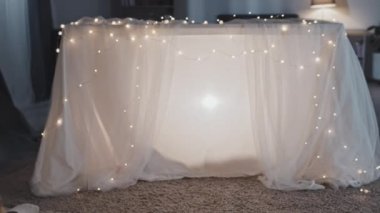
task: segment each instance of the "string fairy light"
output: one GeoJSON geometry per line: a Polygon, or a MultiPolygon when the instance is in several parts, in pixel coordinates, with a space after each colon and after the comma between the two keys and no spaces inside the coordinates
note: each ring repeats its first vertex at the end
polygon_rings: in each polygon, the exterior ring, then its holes
{"type": "MultiPolygon", "coordinates": [[[[243,50],[238,54],[233,54],[225,53],[221,50],[211,49],[209,51],[210,54],[226,55],[232,59],[237,59],[238,57],[245,56],[250,52],[251,54],[258,52],[259,55],[261,53],[266,54],[270,53],[268,49],[257,49],[257,51],[254,49],[243,50]]],[[[309,67],[308,63],[304,65],[295,64],[290,61],[285,61],[285,59],[278,59],[272,58],[281,64],[287,64],[284,66],[294,67],[304,71],[305,67],[309,67]]],[[[154,29],[150,29],[145,33],[149,33],[139,37],[138,41],[147,40],[152,38],[154,42],[158,32],[154,29]],[[147,35],[151,34],[151,36],[147,35]]],[[[202,57],[200,56],[195,57],[191,56],[184,56],[184,58],[197,61],[199,62],[205,59],[209,58],[210,55],[206,56],[202,55],[202,57]]],[[[289,28],[288,25],[282,24],[284,25],[279,25],[280,30],[284,33],[288,32],[289,28]]],[[[168,24],[176,19],[174,17],[170,17],[170,20],[163,20],[162,23],[164,24],[168,24]]],[[[326,44],[335,47],[336,45],[333,40],[328,40],[326,44]]],[[[136,35],[130,36],[130,41],[133,42],[137,40],[136,35]]],[[[61,118],[56,121],[57,126],[61,126],[63,122],[61,118]]],[[[145,29],[148,29],[148,24],[158,24],[158,22],[146,22],[145,29]]],[[[177,53],[180,57],[184,55],[184,50],[178,50],[177,53]]],[[[321,57],[314,57],[314,61],[317,63],[321,62],[321,57]]],[[[111,23],[112,25],[119,24],[123,24],[120,20],[118,21],[112,21],[111,23]]],[[[158,39],[162,44],[166,44],[168,40],[164,39],[158,39]]],[[[305,20],[302,20],[301,24],[304,25],[312,23],[305,20]]],[[[130,29],[133,25],[129,24],[125,24],[125,28],[130,29]]],[[[215,23],[224,24],[223,20],[218,19],[215,23]]],[[[108,34],[111,38],[115,37],[115,33],[111,32],[108,34]]],[[[188,24],[189,18],[188,17],[181,23],[188,24]]],[[[272,49],[276,47],[276,44],[273,43],[269,45],[272,49]]],[[[76,41],[73,37],[69,41],[74,44],[76,41]]],[[[332,134],[333,130],[328,128],[327,133],[332,134]]],[[[93,34],[94,32],[91,28],[88,32],[89,34],[93,34]]],[[[94,21],[95,23],[99,22],[99,18],[95,18],[94,21]]],[[[323,33],[319,36],[323,37],[327,37],[325,33],[323,33]]],[[[83,83],[79,83],[77,87],[83,87],[83,83]]],[[[132,129],[134,127],[131,123],[128,128],[132,129]]],[[[209,21],[205,20],[203,24],[207,25],[209,21]]],[[[314,19],[313,23],[317,25],[318,21],[314,19]]],[[[306,32],[310,33],[312,29],[308,28],[306,32]]],[[[144,44],[140,43],[138,47],[142,48],[144,44]]],[[[103,52],[100,49],[96,51],[99,54],[103,52]]],[[[316,51],[314,49],[311,54],[316,55],[316,51]]],[[[98,69],[93,69],[94,73],[98,73],[98,69]]],[[[322,75],[318,73],[316,75],[318,79],[322,75]]],[[[337,113],[333,112],[333,117],[337,117],[337,113]]],[[[321,159],[321,155],[316,155],[317,159],[321,159]]],[[[112,182],[116,180],[113,177],[109,179],[112,182]]],[[[233,35],[229,35],[229,39],[233,39],[233,35]]],[[[119,38],[115,38],[115,42],[119,42],[119,38]]],[[[135,69],[140,70],[140,66],[136,66],[135,69]]],[[[313,99],[317,99],[317,95],[313,95],[313,99]]],[[[318,116],[317,119],[322,120],[322,116],[318,116]]],[[[348,149],[348,145],[344,145],[343,148],[348,149]]],[[[322,175],[323,179],[327,178],[327,175],[322,175]]],[[[367,170],[361,170],[364,175],[367,170]]],[[[59,31],[58,34],[62,36],[62,31],[59,31]]],[[[55,52],[60,53],[59,47],[55,52]]],[[[128,109],[123,109],[123,112],[126,113],[128,109]]],[[[318,130],[320,126],[315,126],[315,129],[318,130]]],[[[131,144],[130,147],[134,149],[134,144],[131,144]]],[[[136,88],[140,88],[139,84],[136,84],[136,88]]],[[[336,90],[335,86],[332,86],[331,89],[336,90]]],[[[315,103],[314,106],[319,107],[318,103],[315,103]]],[[[260,20],[262,18],[259,16],[255,17],[260,20]]],[[[193,24],[196,22],[192,19],[191,23],[193,24]]],[[[305,140],[304,144],[306,145],[309,143],[305,140]]],[[[357,162],[359,158],[355,158],[354,161],[357,162]]],[[[138,95],[137,98],[139,100],[142,98],[138,95]]],[[[127,167],[128,163],[124,163],[124,166],[127,167]]],[[[375,169],[380,170],[380,165],[375,169]]],[[[270,19],[275,18],[271,14],[270,19]]],[[[265,22],[268,20],[266,18],[262,20],[265,22]]],[[[79,24],[79,22],[75,22],[75,26],[79,24]]],[[[61,25],[62,30],[66,26],[61,25]]],[[[43,136],[46,134],[44,132],[40,134],[43,136]]],[[[100,191],[101,190],[98,186],[97,190],[100,191]]],[[[65,97],[64,102],[68,101],[65,97]]],[[[280,17],[284,17],[283,13],[280,17]]],[[[335,69],[334,65],[331,69],[335,69]]],[[[233,15],[236,17],[236,14],[233,15]]]]}

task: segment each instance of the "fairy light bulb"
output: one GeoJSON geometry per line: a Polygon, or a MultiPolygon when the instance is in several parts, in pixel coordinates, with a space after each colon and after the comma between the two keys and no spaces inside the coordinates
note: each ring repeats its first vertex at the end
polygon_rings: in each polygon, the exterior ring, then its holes
{"type": "Polygon", "coordinates": [[[59,128],[63,123],[63,119],[62,118],[58,118],[56,122],[56,124],[59,128]]]}
{"type": "Polygon", "coordinates": [[[333,131],[330,129],[328,129],[328,134],[332,134],[333,131]]]}
{"type": "Polygon", "coordinates": [[[336,117],[337,115],[337,113],[333,113],[333,116],[336,117]]]}
{"type": "Polygon", "coordinates": [[[64,23],[63,25],[62,23],[60,26],[61,29],[64,29],[65,27],[64,23]]]}
{"type": "Polygon", "coordinates": [[[316,126],[315,129],[318,130],[319,128],[319,126],[316,126]]]}
{"type": "Polygon", "coordinates": [[[322,116],[321,118],[319,115],[318,120],[322,120],[322,116]]]}
{"type": "Polygon", "coordinates": [[[75,43],[75,39],[73,38],[72,37],[69,41],[72,43],[75,43]]]}
{"type": "Polygon", "coordinates": [[[273,19],[275,17],[272,15],[271,14],[270,19],[273,19]]]}
{"type": "Polygon", "coordinates": [[[110,181],[113,182],[114,180],[114,178],[110,178],[110,181]]]}
{"type": "Polygon", "coordinates": [[[275,44],[271,44],[271,48],[275,48],[276,47],[275,44]]]}
{"type": "Polygon", "coordinates": [[[255,50],[253,49],[250,50],[251,53],[255,53],[255,50]]]}
{"type": "Polygon", "coordinates": [[[355,158],[354,161],[357,162],[358,162],[358,158],[355,158]]]}
{"type": "Polygon", "coordinates": [[[283,64],[285,63],[285,60],[281,60],[280,63],[283,64]]]}
{"type": "Polygon", "coordinates": [[[320,57],[316,57],[315,60],[316,63],[319,63],[321,61],[320,57]]]}
{"type": "Polygon", "coordinates": [[[304,66],[302,65],[300,65],[299,68],[300,70],[304,70],[304,66]]]}
{"type": "Polygon", "coordinates": [[[346,145],[343,146],[344,149],[348,149],[348,146],[346,145]]]}
{"type": "Polygon", "coordinates": [[[46,135],[45,132],[42,132],[41,135],[43,137],[47,136],[46,135]]]}
{"type": "Polygon", "coordinates": [[[197,61],[201,61],[202,60],[199,56],[197,59],[197,61]]]}
{"type": "Polygon", "coordinates": [[[236,59],[236,56],[234,55],[231,56],[232,59],[236,59]]]}
{"type": "Polygon", "coordinates": [[[144,39],[148,40],[146,39],[149,39],[149,35],[145,35],[144,38],[144,39]]]}
{"type": "Polygon", "coordinates": [[[125,113],[128,111],[125,109],[122,111],[125,113]]]}
{"type": "Polygon", "coordinates": [[[95,18],[94,21],[96,23],[100,20],[97,18],[95,18]]]}
{"type": "Polygon", "coordinates": [[[98,71],[98,69],[94,69],[94,72],[97,73],[98,71]]]}
{"type": "Polygon", "coordinates": [[[88,30],[89,34],[93,34],[93,30],[89,30],[89,32],[88,30]]]}
{"type": "Polygon", "coordinates": [[[80,192],[80,188],[77,188],[76,191],[79,192],[80,192]]]}
{"type": "Polygon", "coordinates": [[[114,33],[111,33],[109,34],[111,38],[114,37],[114,33]]]}
{"type": "Polygon", "coordinates": [[[209,22],[205,20],[203,23],[203,24],[207,25],[208,23],[209,22]]]}
{"type": "Polygon", "coordinates": [[[268,54],[268,50],[264,50],[264,52],[263,50],[264,54],[268,54]]]}
{"type": "Polygon", "coordinates": [[[136,37],[135,36],[131,36],[130,39],[133,43],[136,39],[136,37]]]}
{"type": "Polygon", "coordinates": [[[133,148],[134,148],[134,144],[131,144],[130,147],[133,148]]]}
{"type": "Polygon", "coordinates": [[[216,49],[212,49],[212,53],[216,53],[216,49]]]}
{"type": "Polygon", "coordinates": [[[99,187],[98,186],[97,191],[100,191],[102,189],[99,187]]]}
{"type": "Polygon", "coordinates": [[[128,127],[132,129],[133,127],[133,125],[131,125],[128,127]]]}
{"type": "Polygon", "coordinates": [[[64,98],[64,101],[65,103],[68,102],[68,98],[64,98]]]}
{"type": "Polygon", "coordinates": [[[124,163],[124,166],[127,167],[129,165],[126,163],[124,163]]]}
{"type": "Polygon", "coordinates": [[[286,25],[282,25],[281,29],[283,33],[284,32],[287,32],[288,30],[288,26],[286,25]]]}
{"type": "Polygon", "coordinates": [[[223,20],[219,20],[218,23],[222,25],[223,23],[224,25],[224,21],[223,20]]]}
{"type": "Polygon", "coordinates": [[[129,29],[131,28],[130,24],[126,24],[125,26],[128,30],[129,29]]]}
{"type": "Polygon", "coordinates": [[[318,158],[316,159],[320,159],[320,155],[315,156],[318,158]]]}
{"type": "Polygon", "coordinates": [[[62,36],[63,32],[62,34],[62,31],[59,31],[58,34],[60,36],[62,36]]]}
{"type": "Polygon", "coordinates": [[[60,49],[58,47],[56,50],[56,53],[60,53],[60,49]]]}
{"type": "Polygon", "coordinates": [[[258,21],[260,19],[262,18],[259,16],[257,16],[258,21]]]}
{"type": "Polygon", "coordinates": [[[325,179],[328,177],[325,175],[323,175],[322,178],[325,179]]]}

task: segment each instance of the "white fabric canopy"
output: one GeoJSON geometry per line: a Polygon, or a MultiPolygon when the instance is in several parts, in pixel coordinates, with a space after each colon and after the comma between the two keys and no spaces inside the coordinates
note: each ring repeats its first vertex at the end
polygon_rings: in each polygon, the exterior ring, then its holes
{"type": "Polygon", "coordinates": [[[341,24],[293,21],[239,21],[235,23],[219,25],[193,25],[180,22],[160,23],[140,21],[131,19],[119,20],[96,19],[84,19],[65,27],[58,60],[52,98],[52,104],[32,181],[32,192],[41,196],[73,193],[82,190],[107,190],[126,187],[133,184],[138,180],[160,180],[187,177],[260,175],[260,180],[268,187],[282,190],[321,189],[325,183],[337,186],[359,186],[377,179],[380,174],[380,153],[378,128],[372,103],[362,71],[341,24]]]}

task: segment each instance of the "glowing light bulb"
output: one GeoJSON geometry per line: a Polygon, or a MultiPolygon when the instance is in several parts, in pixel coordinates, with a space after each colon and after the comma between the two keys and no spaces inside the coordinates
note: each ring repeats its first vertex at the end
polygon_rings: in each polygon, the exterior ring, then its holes
{"type": "Polygon", "coordinates": [[[233,14],[233,17],[236,17],[236,14],[233,14]]]}
{"type": "Polygon", "coordinates": [[[318,120],[322,120],[322,116],[321,118],[319,115],[318,120]]]}
{"type": "Polygon", "coordinates": [[[334,43],[332,42],[334,41],[330,40],[329,39],[328,44],[332,45],[334,43]]]}
{"type": "Polygon", "coordinates": [[[250,50],[251,53],[255,53],[255,50],[253,49],[250,50]]]}
{"type": "Polygon", "coordinates": [[[325,37],[325,34],[321,34],[321,37],[325,37]]]}
{"type": "Polygon", "coordinates": [[[130,39],[133,43],[136,39],[136,37],[135,36],[131,36],[130,39]]]}
{"type": "Polygon", "coordinates": [[[97,53],[100,54],[101,54],[101,50],[98,50],[97,53]]]}
{"type": "Polygon", "coordinates": [[[213,48],[212,53],[216,53],[216,50],[214,49],[213,48]]]}
{"type": "Polygon", "coordinates": [[[261,19],[261,17],[259,16],[257,16],[257,19],[261,19]]]}
{"type": "Polygon", "coordinates": [[[223,24],[225,23],[221,20],[217,23],[222,24],[223,24]]]}
{"type": "Polygon", "coordinates": [[[321,61],[320,57],[316,57],[315,60],[315,62],[319,63],[321,61]]]}
{"type": "Polygon", "coordinates": [[[281,29],[283,32],[287,32],[288,30],[288,26],[284,25],[282,25],[281,29]]]}
{"type": "Polygon", "coordinates": [[[144,46],[141,44],[140,43],[139,48],[142,48],[144,46]]]}
{"type": "Polygon", "coordinates": [[[125,109],[122,111],[125,113],[128,111],[125,109]]]}
{"type": "Polygon", "coordinates": [[[78,87],[81,87],[79,88],[83,87],[83,84],[79,84],[78,87]]]}
{"type": "Polygon", "coordinates": [[[97,73],[99,71],[96,69],[94,69],[94,72],[97,73]]]}
{"type": "Polygon", "coordinates": [[[307,145],[309,143],[307,141],[303,144],[307,145]]]}
{"type": "Polygon", "coordinates": [[[124,166],[127,167],[129,165],[126,163],[124,163],[124,166]]]}
{"type": "Polygon", "coordinates": [[[318,104],[316,102],[315,107],[318,107],[318,104]]]}
{"type": "Polygon", "coordinates": [[[45,132],[42,132],[41,135],[43,137],[47,136],[46,135],[45,132]]]}
{"type": "Polygon", "coordinates": [[[93,34],[93,30],[89,30],[89,32],[88,30],[89,34],[93,34]]]}
{"type": "Polygon", "coordinates": [[[319,78],[321,76],[318,72],[318,74],[316,74],[316,77],[319,78]]]}
{"type": "Polygon", "coordinates": [[[268,50],[265,50],[263,51],[265,55],[266,54],[268,53],[268,50]]]}
{"type": "Polygon", "coordinates": [[[56,50],[56,53],[59,53],[60,51],[60,49],[58,47],[56,50]]]}
{"type": "Polygon", "coordinates": [[[126,24],[125,26],[128,30],[129,29],[131,28],[130,24],[126,24]]]}
{"type": "Polygon", "coordinates": [[[100,191],[102,189],[98,187],[97,190],[98,191],[100,191]]]}
{"type": "Polygon", "coordinates": [[[311,29],[308,29],[307,32],[310,33],[311,33],[311,29]]]}
{"type": "Polygon", "coordinates": [[[193,24],[196,22],[193,20],[190,22],[193,24]]]}
{"type": "Polygon", "coordinates": [[[232,55],[231,58],[234,59],[237,57],[234,55],[232,55]]]}
{"type": "Polygon", "coordinates": [[[313,96],[314,99],[317,99],[317,96],[313,96]]]}
{"type": "Polygon", "coordinates": [[[114,178],[110,178],[110,181],[113,182],[114,180],[114,178]]]}
{"type": "Polygon", "coordinates": [[[253,13],[250,11],[247,13],[250,15],[253,13]]]}
{"type": "Polygon", "coordinates": [[[133,127],[133,125],[128,126],[132,129],[133,127]]]}
{"type": "Polygon", "coordinates": [[[204,21],[203,24],[207,25],[208,23],[208,21],[204,21]]]}
{"type": "Polygon", "coordinates": [[[119,39],[115,39],[116,42],[119,42],[119,39]]]}
{"type": "Polygon", "coordinates": [[[354,161],[357,162],[358,160],[358,158],[355,158],[354,161]]]}
{"type": "Polygon", "coordinates": [[[317,24],[319,22],[316,20],[314,20],[314,24],[317,24]]]}
{"type": "Polygon", "coordinates": [[[275,44],[271,44],[271,48],[275,48],[276,47],[275,44]]]}
{"type": "Polygon", "coordinates": [[[316,126],[315,129],[318,130],[319,128],[319,126],[316,126]]]}
{"type": "Polygon", "coordinates": [[[348,149],[348,146],[346,145],[343,146],[344,149],[348,149]]]}
{"type": "Polygon", "coordinates": [[[57,119],[56,124],[58,127],[62,125],[63,124],[63,120],[64,119],[61,118],[57,119]]]}
{"type": "Polygon", "coordinates": [[[68,102],[68,99],[66,98],[64,98],[64,102],[68,102]]]}
{"type": "Polygon", "coordinates": [[[322,178],[325,179],[328,177],[325,175],[323,175],[322,178]]]}
{"type": "Polygon", "coordinates": [[[211,110],[215,108],[219,103],[218,99],[215,96],[211,95],[206,95],[202,100],[202,105],[203,107],[208,109],[211,110]]]}
{"type": "Polygon", "coordinates": [[[299,68],[300,70],[304,70],[304,66],[302,65],[300,65],[299,68]]]}
{"type": "Polygon", "coordinates": [[[61,29],[64,29],[65,27],[64,23],[63,25],[62,23],[60,26],[61,29]]]}
{"type": "Polygon", "coordinates": [[[337,113],[333,113],[333,116],[336,117],[337,115],[337,113]]]}
{"type": "Polygon", "coordinates": [[[320,159],[320,155],[315,156],[318,158],[316,159],[320,159]]]}
{"type": "Polygon", "coordinates": [[[130,145],[131,148],[135,148],[134,147],[133,143],[132,145],[130,145]]]}
{"type": "Polygon", "coordinates": [[[62,34],[62,31],[59,31],[58,34],[60,36],[62,36],[63,32],[62,34]]]}
{"type": "Polygon", "coordinates": [[[183,55],[183,52],[182,51],[178,51],[177,54],[179,55],[183,55]]]}
{"type": "Polygon", "coordinates": [[[283,64],[285,63],[285,60],[281,60],[280,63],[283,64]]]}
{"type": "Polygon", "coordinates": [[[334,85],[332,88],[332,90],[335,90],[336,89],[334,85]]]}
{"type": "Polygon", "coordinates": [[[145,39],[149,39],[149,35],[145,35],[144,38],[145,39]]]}
{"type": "Polygon", "coordinates": [[[97,18],[95,18],[94,21],[96,23],[100,20],[97,18]]]}
{"type": "Polygon", "coordinates": [[[202,60],[199,56],[197,59],[197,61],[201,61],[202,60]]]}
{"type": "Polygon", "coordinates": [[[156,30],[153,29],[151,32],[152,34],[156,34],[156,30]]]}
{"type": "Polygon", "coordinates": [[[330,128],[328,131],[329,135],[330,134],[333,132],[330,128]]]}
{"type": "Polygon", "coordinates": [[[76,42],[75,41],[74,37],[73,39],[72,37],[69,41],[72,43],[76,42]]]}
{"type": "Polygon", "coordinates": [[[76,191],[79,192],[80,192],[80,188],[77,188],[76,191]]]}
{"type": "Polygon", "coordinates": [[[163,45],[164,44],[167,42],[164,38],[162,41],[163,45]]]}

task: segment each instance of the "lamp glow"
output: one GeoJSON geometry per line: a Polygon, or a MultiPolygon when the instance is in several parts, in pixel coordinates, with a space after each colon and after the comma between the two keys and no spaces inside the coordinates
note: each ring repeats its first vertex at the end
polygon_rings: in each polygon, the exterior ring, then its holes
{"type": "Polygon", "coordinates": [[[202,105],[203,107],[211,110],[215,108],[219,103],[218,99],[214,96],[212,95],[209,95],[205,96],[202,100],[202,105]]]}

